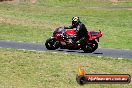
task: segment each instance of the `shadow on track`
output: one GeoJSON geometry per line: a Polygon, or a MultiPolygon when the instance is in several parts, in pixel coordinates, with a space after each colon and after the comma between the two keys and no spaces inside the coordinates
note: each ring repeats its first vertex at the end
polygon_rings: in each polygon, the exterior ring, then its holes
{"type": "Polygon", "coordinates": [[[103,53],[101,52],[96,51],[92,53],[86,53],[81,50],[74,50],[62,49],[58,49],[54,51],[61,51],[59,52],[63,51],[62,52],[72,53],[76,53],[80,54],[78,53],[82,54],[80,53],[85,54],[93,54],[97,55],[98,54],[103,55],[103,53]]]}

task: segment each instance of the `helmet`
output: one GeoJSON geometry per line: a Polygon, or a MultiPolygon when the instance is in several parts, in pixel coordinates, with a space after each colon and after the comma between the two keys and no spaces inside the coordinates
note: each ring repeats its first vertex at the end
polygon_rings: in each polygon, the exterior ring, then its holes
{"type": "Polygon", "coordinates": [[[80,21],[79,17],[73,17],[72,20],[72,25],[78,24],[80,21]]]}
{"type": "Polygon", "coordinates": [[[74,17],[73,16],[72,21],[79,21],[79,17],[74,17]]]}

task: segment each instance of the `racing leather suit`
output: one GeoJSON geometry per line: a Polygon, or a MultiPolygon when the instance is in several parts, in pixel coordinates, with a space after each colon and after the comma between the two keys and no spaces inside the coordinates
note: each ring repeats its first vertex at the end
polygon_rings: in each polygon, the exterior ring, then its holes
{"type": "Polygon", "coordinates": [[[80,42],[78,43],[84,44],[86,42],[84,42],[88,37],[89,39],[88,33],[87,35],[88,32],[85,26],[82,22],[78,21],[80,22],[75,23],[77,24],[72,24],[72,25],[68,27],[64,27],[64,29],[71,29],[76,28],[76,30],[77,40],[80,42]]]}

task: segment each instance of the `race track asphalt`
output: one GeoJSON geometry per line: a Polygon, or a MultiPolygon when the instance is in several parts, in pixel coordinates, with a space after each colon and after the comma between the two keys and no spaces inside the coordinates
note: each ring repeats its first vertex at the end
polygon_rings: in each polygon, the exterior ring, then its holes
{"type": "Polygon", "coordinates": [[[91,55],[95,55],[100,57],[100,56],[115,57],[113,58],[123,59],[127,58],[128,59],[132,59],[132,50],[129,50],[115,49],[99,48],[94,52],[92,53],[83,53],[83,51],[81,50],[73,50],[63,49],[51,50],[47,50],[44,44],[40,44],[27,42],[20,42],[5,40],[0,40],[0,48],[8,48],[21,49],[28,50],[43,51],[50,51],[54,53],[60,53],[62,52],[66,54],[70,53],[75,54],[91,55]]]}

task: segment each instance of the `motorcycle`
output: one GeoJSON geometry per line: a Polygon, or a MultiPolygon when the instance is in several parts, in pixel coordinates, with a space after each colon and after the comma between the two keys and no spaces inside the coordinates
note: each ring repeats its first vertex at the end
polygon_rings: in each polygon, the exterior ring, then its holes
{"type": "Polygon", "coordinates": [[[83,44],[79,44],[75,41],[77,41],[76,31],[75,27],[74,29],[65,29],[62,27],[58,27],[60,28],[56,28],[53,33],[53,36],[47,39],[45,43],[46,48],[49,50],[54,50],[59,48],[63,49],[76,50],[82,50],[87,53],[91,53],[95,51],[98,47],[99,38],[102,36],[102,32],[100,31],[98,32],[94,31],[90,31],[87,33],[89,37],[88,40],[87,38],[83,44]]]}

